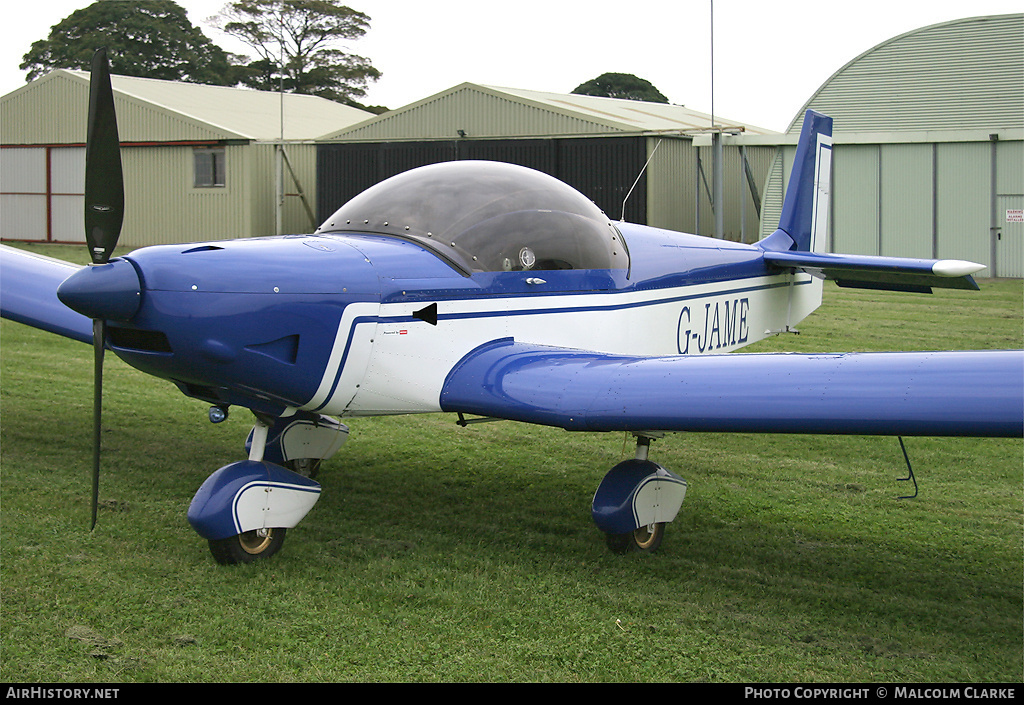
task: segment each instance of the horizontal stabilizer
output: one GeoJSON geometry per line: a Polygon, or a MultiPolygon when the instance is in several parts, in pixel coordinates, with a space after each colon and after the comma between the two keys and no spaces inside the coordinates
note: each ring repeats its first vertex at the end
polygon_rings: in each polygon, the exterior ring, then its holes
{"type": "Polygon", "coordinates": [[[778,268],[794,269],[837,282],[838,286],[929,293],[933,287],[978,290],[978,285],[971,275],[984,269],[984,265],[958,260],[941,260],[817,253],[802,251],[778,251],[766,250],[764,256],[766,262],[778,268]]]}
{"type": "Polygon", "coordinates": [[[932,436],[1021,437],[1024,433],[1024,351],[814,354],[730,354],[699,356],[645,357],[614,355],[517,343],[507,339],[492,342],[467,355],[450,373],[441,393],[441,410],[508,419],[585,431],[692,431],[932,436]]]}
{"type": "Polygon", "coordinates": [[[40,329],[91,344],[92,340],[92,320],[71,310],[58,300],[56,292],[59,285],[81,267],[63,261],[7,246],[0,246],[0,279],[3,285],[0,301],[0,316],[40,329]]]}

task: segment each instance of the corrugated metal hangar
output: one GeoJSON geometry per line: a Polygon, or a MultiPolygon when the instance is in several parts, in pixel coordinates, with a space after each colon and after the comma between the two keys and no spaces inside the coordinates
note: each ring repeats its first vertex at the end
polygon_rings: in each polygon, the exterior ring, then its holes
{"type": "MultiPolygon", "coordinates": [[[[313,204],[315,189],[315,138],[342,126],[365,120],[370,113],[314,96],[271,93],[170,81],[114,76],[112,80],[122,146],[127,205],[121,243],[129,246],[273,234],[277,232],[310,232],[317,224],[313,204]],[[282,184],[286,198],[277,197],[282,184]]],[[[0,98],[0,237],[6,240],[84,242],[84,167],[89,78],[85,72],[57,70],[0,98]]]]}
{"type": "MultiPolygon", "coordinates": [[[[318,159],[318,211],[326,215],[366,188],[389,176],[429,163],[461,159],[484,159],[510,162],[537,169],[567,182],[589,197],[612,218],[710,235],[714,232],[710,196],[710,150],[695,149],[692,138],[712,129],[712,116],[675,105],[491,87],[466,83],[323,138],[318,159]]],[[[729,150],[724,167],[725,237],[736,240],[753,239],[757,232],[758,192],[774,156],[774,145],[729,150]],[[747,174],[751,175],[758,188],[748,189],[747,174]]],[[[718,128],[747,135],[769,135],[768,130],[715,118],[718,128]]]]}
{"type": "MultiPolygon", "coordinates": [[[[1024,52],[1024,14],[961,19],[919,29],[881,43],[844,65],[811,97],[805,106],[834,117],[832,252],[918,257],[964,259],[986,264],[985,276],[1024,277],[1024,52]]],[[[803,118],[803,108],[788,131],[790,144],[781,149],[767,184],[762,234],[770,232],[781,208],[782,192],[803,118]]]]}

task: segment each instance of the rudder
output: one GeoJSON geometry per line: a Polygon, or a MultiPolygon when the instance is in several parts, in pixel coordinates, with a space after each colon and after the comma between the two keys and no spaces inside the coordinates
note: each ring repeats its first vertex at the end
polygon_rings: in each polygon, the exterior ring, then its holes
{"type": "Polygon", "coordinates": [[[801,251],[824,252],[827,246],[831,182],[832,134],[832,118],[809,109],[805,114],[803,125],[777,231],[771,237],[774,250],[779,244],[779,230],[788,235],[792,243],[789,247],[777,248],[801,251]]]}

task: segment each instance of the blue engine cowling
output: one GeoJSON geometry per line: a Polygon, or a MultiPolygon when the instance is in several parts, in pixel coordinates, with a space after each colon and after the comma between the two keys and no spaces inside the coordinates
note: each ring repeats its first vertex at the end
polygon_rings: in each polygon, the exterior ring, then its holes
{"type": "Polygon", "coordinates": [[[631,459],[619,463],[606,474],[593,498],[592,515],[595,523],[600,530],[608,534],[624,534],[652,524],[672,522],[677,514],[684,499],[687,486],[685,480],[653,462],[647,460],[631,459]]]}
{"type": "Polygon", "coordinates": [[[209,540],[218,540],[263,528],[292,528],[305,516],[319,498],[321,488],[317,482],[272,463],[264,461],[245,460],[227,465],[214,472],[197,491],[188,509],[188,520],[199,535],[209,540]]]}

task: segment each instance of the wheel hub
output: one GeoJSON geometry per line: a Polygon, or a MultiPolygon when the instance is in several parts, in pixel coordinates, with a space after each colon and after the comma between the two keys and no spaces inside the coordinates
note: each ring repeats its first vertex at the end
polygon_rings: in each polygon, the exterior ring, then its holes
{"type": "Polygon", "coordinates": [[[273,540],[272,530],[264,528],[240,534],[238,538],[240,547],[247,553],[255,555],[264,552],[273,540]]]}
{"type": "Polygon", "coordinates": [[[634,539],[639,550],[647,550],[654,544],[657,539],[657,526],[654,524],[648,526],[640,527],[634,531],[634,539]]]}

